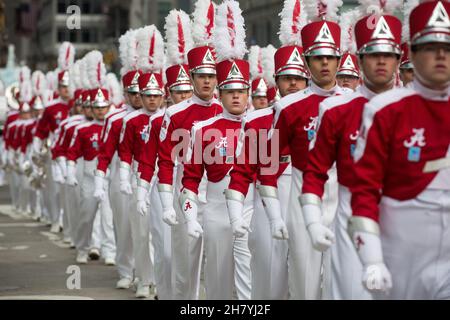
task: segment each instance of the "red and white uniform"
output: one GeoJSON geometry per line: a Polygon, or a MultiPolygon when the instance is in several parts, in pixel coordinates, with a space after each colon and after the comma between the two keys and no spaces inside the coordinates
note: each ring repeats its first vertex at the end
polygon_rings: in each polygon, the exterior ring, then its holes
{"type": "Polygon", "coordinates": [[[78,251],[87,254],[90,247],[91,240],[95,216],[98,211],[101,216],[102,234],[102,256],[115,258],[115,248],[114,233],[112,223],[112,213],[108,196],[100,202],[93,197],[94,189],[94,173],[97,163],[96,158],[99,152],[101,143],[100,137],[103,127],[103,123],[98,121],[91,121],[77,125],[70,145],[67,151],[67,159],[69,166],[71,162],[76,162],[79,158],[83,157],[83,177],[81,182],[81,200],[78,221],[76,228],[74,241],[78,251]]]}
{"type": "MultiPolygon", "coordinates": [[[[194,239],[188,236],[186,226],[185,219],[177,200],[180,193],[182,176],[184,171],[182,163],[178,160],[172,158],[172,152],[176,145],[183,147],[176,156],[180,160],[185,156],[183,150],[187,150],[189,143],[190,131],[194,123],[206,120],[222,113],[222,107],[215,98],[209,101],[203,101],[194,94],[191,98],[170,107],[166,110],[160,132],[160,140],[158,156],[158,188],[161,196],[161,188],[165,186],[170,186],[174,185],[173,189],[174,195],[174,208],[177,214],[178,225],[172,226],[172,271],[175,284],[172,295],[173,299],[198,299],[198,294],[202,253],[202,238],[194,239]],[[177,162],[175,183],[174,181],[174,172],[175,162],[177,162]]],[[[200,192],[200,199],[204,201],[204,193],[200,192]]],[[[202,211],[201,205],[199,211],[200,215],[202,211]]],[[[161,202],[165,201],[161,198],[161,202]]]]}
{"type": "Polygon", "coordinates": [[[126,104],[124,108],[115,110],[109,113],[105,119],[105,124],[102,132],[100,150],[98,157],[97,171],[101,171],[106,175],[109,167],[110,176],[109,191],[109,196],[115,224],[116,240],[116,265],[120,278],[124,278],[133,279],[134,260],[133,251],[133,245],[130,220],[128,209],[128,205],[131,200],[130,196],[124,194],[120,192],[119,161],[117,150],[119,145],[120,134],[123,124],[123,118],[128,114],[136,110],[126,104]]]}
{"type": "Polygon", "coordinates": [[[353,194],[351,203],[354,216],[369,218],[379,223],[385,263],[391,273],[393,286],[389,294],[390,299],[448,299],[450,295],[450,234],[449,230],[450,208],[450,168],[445,166],[434,172],[423,172],[429,161],[450,157],[450,133],[449,90],[437,91],[426,88],[418,80],[414,80],[413,85],[407,88],[395,89],[375,97],[364,106],[362,127],[355,153],[355,164],[356,182],[352,190],[353,194]]]}
{"type": "MultiPolygon", "coordinates": [[[[272,238],[270,226],[259,193],[254,192],[254,212],[251,224],[252,231],[249,235],[249,248],[251,253],[252,293],[252,299],[288,299],[288,270],[287,265],[288,245],[287,241],[282,241],[272,238]]],[[[228,188],[247,195],[249,186],[255,182],[259,184],[259,188],[271,183],[265,181],[269,176],[261,172],[263,165],[261,159],[251,159],[253,155],[266,156],[268,161],[269,152],[260,155],[259,147],[267,144],[267,140],[273,120],[275,110],[271,107],[248,113],[242,122],[244,130],[247,134],[243,143],[244,161],[234,165],[230,175],[231,179],[228,188]],[[252,150],[251,144],[257,148],[252,150]]],[[[280,164],[276,175],[283,220],[286,216],[290,185],[291,165],[285,162],[280,164]]],[[[289,155],[288,147],[281,153],[285,156],[289,155]]]]}
{"type": "MultiPolygon", "coordinates": [[[[138,162],[142,154],[149,136],[149,119],[152,114],[143,108],[127,114],[123,119],[123,122],[118,149],[118,153],[121,167],[125,166],[133,172],[131,179],[133,194],[136,194],[138,162]]],[[[136,205],[137,201],[134,195],[129,204],[129,214],[131,222],[131,231],[133,239],[133,244],[136,275],[144,286],[149,286],[154,283],[153,268],[153,263],[150,255],[149,240],[149,228],[150,224],[148,215],[143,217],[138,213],[136,205]]]]}
{"type": "Polygon", "coordinates": [[[69,114],[70,109],[68,103],[59,98],[57,98],[50,104],[46,107],[42,116],[39,120],[36,131],[36,135],[39,139],[43,140],[49,137],[50,133],[55,133],[59,126],[61,122],[67,118],[69,114]]]}
{"type": "MultiPolygon", "coordinates": [[[[250,252],[248,248],[248,235],[237,239],[233,235],[223,194],[230,181],[229,173],[232,169],[235,161],[235,153],[242,124],[242,116],[234,116],[224,110],[222,114],[205,121],[200,122],[194,125],[191,136],[191,145],[188,157],[188,161],[184,166],[184,175],[182,181],[183,188],[187,189],[198,195],[200,183],[206,171],[207,180],[206,203],[204,207],[203,218],[204,237],[206,254],[205,273],[205,283],[207,299],[232,299],[234,290],[236,290],[238,300],[248,300],[251,296],[250,252]]],[[[244,203],[243,217],[249,224],[253,213],[253,184],[244,203]]]]}
{"type": "Polygon", "coordinates": [[[328,172],[336,162],[339,198],[335,225],[336,243],[331,249],[332,260],[331,297],[336,300],[359,299],[372,299],[371,295],[364,287],[361,281],[363,268],[347,230],[348,220],[351,216],[351,209],[350,205],[351,195],[350,190],[355,184],[353,153],[355,149],[361,123],[363,107],[375,94],[364,85],[360,85],[355,92],[345,95],[327,98],[320,104],[317,133],[311,145],[311,149],[309,153],[307,166],[303,173],[303,179],[302,194],[314,194],[320,199],[324,196],[325,185],[328,179],[328,172]]]}
{"type": "MultiPolygon", "coordinates": [[[[291,94],[283,98],[274,104],[275,113],[274,122],[274,131],[270,143],[276,143],[278,133],[279,150],[289,147],[292,163],[292,185],[289,200],[287,221],[286,222],[289,233],[289,287],[291,298],[296,299],[320,299],[320,281],[321,266],[330,257],[322,257],[322,254],[313,248],[304,223],[302,211],[298,198],[301,194],[302,182],[302,173],[306,169],[310,143],[315,136],[319,112],[319,104],[328,97],[346,92],[343,88],[336,86],[329,90],[322,89],[312,82],[309,87],[296,93],[291,94]]],[[[331,172],[326,188],[323,204],[323,210],[325,223],[330,223],[335,213],[337,204],[337,189],[335,172],[331,172]]],[[[272,185],[276,187],[276,179],[272,178],[272,185]]]]}
{"type": "Polygon", "coordinates": [[[172,299],[171,260],[171,227],[167,224],[163,222],[162,210],[162,206],[157,187],[158,183],[156,163],[158,155],[159,145],[159,137],[165,111],[161,109],[149,118],[149,135],[148,140],[142,151],[141,158],[140,156],[138,170],[140,179],[151,185],[150,198],[150,206],[149,211],[151,223],[150,228],[154,250],[154,264],[155,282],[158,292],[158,299],[163,300],[172,299]]]}

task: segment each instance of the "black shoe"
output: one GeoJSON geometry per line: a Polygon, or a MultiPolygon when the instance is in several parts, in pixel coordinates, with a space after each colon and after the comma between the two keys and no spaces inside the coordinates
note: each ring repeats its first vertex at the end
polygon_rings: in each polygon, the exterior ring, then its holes
{"type": "Polygon", "coordinates": [[[100,253],[98,249],[95,248],[90,250],[88,255],[91,260],[99,260],[100,256],[100,253]]]}

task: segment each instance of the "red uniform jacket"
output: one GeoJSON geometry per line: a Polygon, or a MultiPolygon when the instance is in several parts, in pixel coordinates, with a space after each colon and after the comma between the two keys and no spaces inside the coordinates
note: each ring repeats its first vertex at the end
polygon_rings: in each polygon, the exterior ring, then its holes
{"type": "Polygon", "coordinates": [[[178,159],[183,159],[183,149],[189,145],[189,134],[192,127],[196,122],[204,121],[217,115],[222,112],[222,108],[217,99],[213,98],[211,101],[207,102],[200,99],[194,95],[189,99],[172,106],[166,110],[160,132],[160,145],[158,159],[158,165],[159,169],[158,173],[159,183],[173,185],[173,169],[176,158],[172,156],[172,152],[175,146],[180,143],[183,146],[177,156],[178,159]]]}
{"type": "Polygon", "coordinates": [[[38,123],[36,132],[36,136],[42,140],[48,137],[50,132],[54,133],[62,121],[66,119],[68,116],[70,108],[68,104],[62,100],[58,98],[53,101],[50,105],[46,106],[43,114],[38,123]]]}
{"type": "Polygon", "coordinates": [[[101,140],[100,139],[101,132],[104,124],[97,121],[91,121],[85,123],[79,124],[76,128],[74,133],[72,139],[70,146],[67,151],[67,161],[75,161],[82,156],[85,161],[94,160],[97,156],[99,152],[101,140]]]}
{"type": "Polygon", "coordinates": [[[416,80],[411,87],[391,90],[375,97],[364,106],[362,125],[355,152],[355,163],[356,183],[352,191],[352,207],[353,215],[368,217],[378,222],[378,206],[381,196],[386,196],[400,201],[413,199],[428,187],[438,172],[423,173],[424,166],[429,161],[445,157],[450,145],[450,114],[449,91],[439,92],[426,88],[416,80]]]}

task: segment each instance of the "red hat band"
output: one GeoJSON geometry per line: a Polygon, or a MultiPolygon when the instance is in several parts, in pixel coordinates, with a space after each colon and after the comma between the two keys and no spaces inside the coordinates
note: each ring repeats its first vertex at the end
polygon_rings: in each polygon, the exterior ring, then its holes
{"type": "Polygon", "coordinates": [[[341,56],[340,47],[341,31],[339,25],[336,23],[328,21],[317,21],[308,24],[302,29],[301,34],[302,42],[305,56],[322,56],[320,55],[341,56]]]}
{"type": "Polygon", "coordinates": [[[139,83],[138,83],[140,75],[142,74],[141,71],[137,70],[132,70],[134,71],[130,71],[123,76],[122,79],[123,84],[124,88],[127,92],[134,93],[139,93],[139,83]]]}
{"type": "Polygon", "coordinates": [[[359,71],[358,64],[356,56],[353,55],[349,53],[345,53],[342,57],[340,61],[340,64],[337,72],[337,76],[345,76],[343,75],[349,76],[360,77],[360,73],[359,71]]]}
{"type": "Polygon", "coordinates": [[[166,75],[167,81],[166,85],[169,90],[174,91],[192,91],[193,89],[188,73],[189,65],[173,65],[166,69],[166,75]]]}
{"type": "Polygon", "coordinates": [[[91,106],[94,108],[107,107],[110,105],[109,98],[109,94],[107,90],[103,88],[97,88],[89,91],[91,106]]]}
{"type": "Polygon", "coordinates": [[[400,55],[401,53],[400,45],[401,41],[401,31],[402,27],[401,22],[398,18],[390,15],[382,15],[377,18],[375,25],[368,20],[372,18],[370,16],[366,16],[358,21],[355,26],[355,35],[358,53],[359,54],[365,54],[385,52],[386,53],[394,53],[400,55]]]}
{"type": "Polygon", "coordinates": [[[303,51],[302,47],[298,46],[286,46],[280,48],[276,51],[274,56],[275,70],[275,76],[289,75],[298,76],[305,78],[309,78],[309,75],[304,63],[302,56],[303,51]]]}
{"type": "Polygon", "coordinates": [[[215,59],[213,53],[213,48],[206,46],[198,47],[191,49],[188,53],[189,71],[193,73],[202,74],[216,74],[216,66],[215,59]]]}
{"type": "Polygon", "coordinates": [[[279,100],[280,98],[279,92],[276,86],[274,87],[269,87],[267,91],[267,97],[269,105],[270,105],[279,100]]]}
{"type": "Polygon", "coordinates": [[[233,60],[226,60],[221,62],[217,64],[217,77],[219,89],[227,90],[238,89],[248,89],[250,85],[249,84],[249,80],[250,76],[249,71],[249,63],[244,60],[237,59],[233,60]]]}
{"type": "Polygon", "coordinates": [[[162,78],[162,74],[158,73],[146,73],[142,75],[141,75],[139,79],[139,87],[141,94],[146,95],[164,95],[164,86],[162,78]]]}
{"type": "Polygon", "coordinates": [[[410,29],[410,39],[411,45],[434,42],[450,43],[450,21],[449,17],[450,9],[450,3],[447,1],[428,1],[420,4],[412,10],[409,21],[410,29]]]}

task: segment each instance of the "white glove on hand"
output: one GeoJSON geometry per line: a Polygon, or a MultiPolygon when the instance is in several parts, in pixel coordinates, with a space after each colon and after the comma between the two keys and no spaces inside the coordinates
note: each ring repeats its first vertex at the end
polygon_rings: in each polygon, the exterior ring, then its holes
{"type": "Polygon", "coordinates": [[[280,204],[279,199],[271,197],[265,197],[261,196],[264,208],[271,227],[271,233],[273,238],[279,240],[287,240],[289,237],[287,228],[285,223],[281,215],[281,208],[280,204]]]}
{"type": "Polygon", "coordinates": [[[389,271],[383,261],[381,242],[379,236],[373,233],[358,231],[353,233],[353,241],[364,268],[362,281],[365,287],[372,292],[382,292],[387,293],[392,287],[392,279],[389,271]]]}
{"type": "MultiPolygon", "coordinates": [[[[201,226],[198,222],[197,220],[198,210],[198,206],[196,202],[190,199],[186,199],[180,204],[183,212],[185,216],[187,223],[187,227],[188,235],[194,238],[198,238],[203,234],[203,230],[201,226]]],[[[180,196],[180,200],[184,197],[180,196]]]]}
{"type": "Polygon", "coordinates": [[[178,224],[176,213],[173,207],[173,196],[172,192],[159,192],[160,198],[162,203],[163,211],[163,221],[170,226],[173,226],[178,224]]]}
{"type": "Polygon", "coordinates": [[[322,214],[320,206],[316,204],[308,204],[310,203],[302,205],[302,211],[306,228],[310,237],[312,245],[315,250],[322,252],[326,251],[330,246],[334,243],[335,237],[334,233],[327,227],[322,223],[322,214]]]}
{"type": "Polygon", "coordinates": [[[120,182],[120,190],[123,194],[130,195],[132,194],[132,188],[130,178],[131,175],[130,168],[125,168],[121,166],[119,170],[120,182]]]}
{"type": "Polygon", "coordinates": [[[243,209],[243,203],[237,200],[230,199],[226,199],[227,206],[230,222],[234,236],[239,238],[245,236],[250,230],[249,224],[244,220],[242,215],[243,209]]]}
{"type": "Polygon", "coordinates": [[[73,187],[78,185],[78,182],[76,176],[76,170],[75,163],[71,161],[70,160],[67,164],[67,175],[66,184],[73,187]]]}
{"type": "Polygon", "coordinates": [[[104,200],[106,195],[105,184],[105,178],[102,176],[96,174],[94,178],[94,182],[95,188],[93,196],[99,201],[103,201],[104,200]]]}
{"type": "Polygon", "coordinates": [[[33,147],[33,152],[38,155],[41,155],[41,153],[43,142],[40,138],[34,136],[32,145],[33,147]]]}
{"type": "Polygon", "coordinates": [[[57,162],[53,161],[51,163],[51,167],[53,179],[56,183],[64,184],[64,178],[60,167],[57,162]]]}
{"type": "Polygon", "coordinates": [[[148,190],[142,186],[138,186],[137,189],[137,196],[136,194],[137,200],[137,209],[138,213],[142,216],[146,216],[148,211],[148,206],[147,202],[148,194],[148,190]]]}
{"type": "Polygon", "coordinates": [[[59,156],[61,157],[56,158],[56,161],[60,169],[61,173],[64,179],[67,175],[67,161],[65,157],[59,156]]]}

